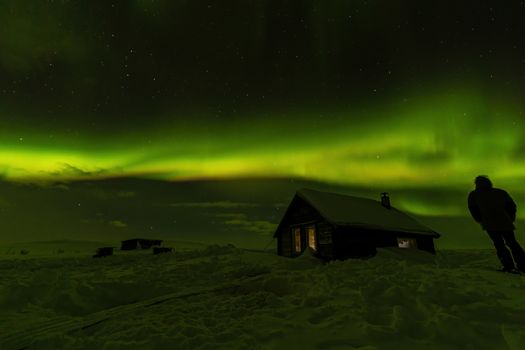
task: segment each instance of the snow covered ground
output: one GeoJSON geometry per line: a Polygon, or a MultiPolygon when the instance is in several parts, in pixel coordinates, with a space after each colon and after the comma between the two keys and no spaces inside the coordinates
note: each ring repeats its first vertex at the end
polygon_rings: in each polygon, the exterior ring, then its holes
{"type": "Polygon", "coordinates": [[[250,251],[228,246],[208,246],[178,242],[167,244],[176,248],[174,254],[152,255],[151,251],[116,252],[112,257],[93,259],[94,248],[103,243],[53,242],[0,246],[0,349],[118,349],[449,349],[525,349],[525,275],[512,275],[494,271],[499,265],[493,250],[443,250],[435,256],[419,251],[396,249],[380,249],[377,257],[367,260],[352,260],[323,263],[307,254],[295,259],[282,258],[269,251],[250,251]],[[19,254],[23,248],[29,253],[19,254]]]}

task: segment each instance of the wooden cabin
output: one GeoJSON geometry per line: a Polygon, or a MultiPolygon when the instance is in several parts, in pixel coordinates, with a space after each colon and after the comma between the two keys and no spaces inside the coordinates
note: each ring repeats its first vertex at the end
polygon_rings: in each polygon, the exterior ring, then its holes
{"type": "Polygon", "coordinates": [[[112,256],[113,255],[114,247],[100,247],[102,248],[97,248],[96,253],[96,254],[92,256],[95,258],[110,256],[112,256]]]}
{"type": "Polygon", "coordinates": [[[153,246],[159,246],[162,244],[162,240],[148,239],[138,238],[134,238],[136,239],[132,239],[121,241],[121,250],[147,249],[151,248],[153,246]]]}
{"type": "Polygon", "coordinates": [[[305,189],[300,189],[295,195],[284,215],[274,235],[278,239],[277,250],[278,255],[290,257],[299,256],[309,246],[317,256],[326,260],[370,257],[375,255],[378,247],[396,247],[410,249],[419,249],[435,254],[434,239],[439,238],[440,234],[420,223],[408,215],[390,205],[390,199],[387,193],[383,193],[380,202],[371,199],[305,189]]]}

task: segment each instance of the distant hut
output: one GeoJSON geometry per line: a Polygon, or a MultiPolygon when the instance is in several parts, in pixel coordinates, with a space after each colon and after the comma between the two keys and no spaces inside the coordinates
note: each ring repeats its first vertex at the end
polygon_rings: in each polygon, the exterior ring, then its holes
{"type": "Polygon", "coordinates": [[[274,235],[278,240],[277,254],[282,256],[293,257],[300,255],[308,246],[320,257],[327,260],[364,257],[374,256],[378,247],[394,247],[420,249],[435,254],[434,239],[439,238],[440,234],[420,223],[408,215],[390,205],[390,199],[387,193],[382,194],[381,202],[369,199],[307,189],[297,191],[274,235]]]}
{"type": "Polygon", "coordinates": [[[159,246],[161,245],[163,241],[162,240],[148,239],[138,238],[134,238],[136,239],[131,239],[125,240],[121,242],[121,250],[147,249],[151,248],[153,246],[159,246]]]}
{"type": "Polygon", "coordinates": [[[110,256],[114,255],[113,254],[114,247],[100,247],[102,248],[97,248],[96,253],[96,254],[92,256],[95,258],[110,256]]]}

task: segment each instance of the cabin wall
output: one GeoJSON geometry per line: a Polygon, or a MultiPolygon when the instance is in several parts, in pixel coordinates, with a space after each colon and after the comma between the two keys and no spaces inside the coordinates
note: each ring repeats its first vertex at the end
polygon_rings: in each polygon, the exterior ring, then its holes
{"type": "Polygon", "coordinates": [[[434,242],[434,238],[430,236],[425,236],[414,234],[402,233],[396,232],[392,232],[376,231],[374,234],[375,237],[376,247],[397,247],[398,245],[397,239],[400,238],[416,239],[417,249],[429,252],[435,254],[434,242]]]}
{"type": "Polygon", "coordinates": [[[368,230],[340,227],[334,235],[333,252],[333,258],[338,259],[357,258],[370,257],[376,254],[376,248],[389,247],[398,247],[398,238],[412,238],[416,240],[418,249],[434,254],[435,252],[433,237],[429,236],[424,236],[412,234],[374,230],[368,230]]]}
{"type": "MultiPolygon", "coordinates": [[[[294,243],[292,233],[292,227],[312,225],[324,220],[318,212],[307,203],[299,197],[295,197],[292,201],[285,215],[281,221],[280,228],[278,235],[278,255],[290,257],[297,256],[294,250],[294,243]]],[[[306,237],[302,229],[301,236],[301,243],[303,251],[307,245],[306,237]]]]}
{"type": "Polygon", "coordinates": [[[430,253],[435,254],[434,239],[431,237],[418,237],[416,238],[417,244],[419,249],[426,251],[430,253]]]}
{"type": "Polygon", "coordinates": [[[392,232],[376,231],[371,231],[371,235],[376,247],[380,248],[387,247],[396,247],[398,244],[397,240],[397,236],[399,236],[392,232]]]}
{"type": "MultiPolygon", "coordinates": [[[[407,238],[416,239],[417,249],[429,252],[430,253],[435,254],[434,241],[434,237],[414,234],[397,233],[395,237],[403,238],[407,238]]],[[[397,247],[397,243],[396,241],[396,245],[397,247]]]]}
{"type": "Polygon", "coordinates": [[[323,220],[316,224],[317,242],[317,254],[322,258],[326,260],[330,260],[334,258],[333,240],[333,236],[334,230],[333,226],[327,222],[323,220]]]}
{"type": "Polygon", "coordinates": [[[290,228],[288,227],[282,227],[279,234],[278,238],[278,242],[279,250],[278,255],[290,257],[293,255],[293,246],[292,233],[290,228]]]}
{"type": "Polygon", "coordinates": [[[354,228],[342,227],[335,230],[333,238],[333,258],[342,260],[349,258],[362,258],[374,256],[377,252],[373,236],[365,230],[356,229],[354,228]]]}

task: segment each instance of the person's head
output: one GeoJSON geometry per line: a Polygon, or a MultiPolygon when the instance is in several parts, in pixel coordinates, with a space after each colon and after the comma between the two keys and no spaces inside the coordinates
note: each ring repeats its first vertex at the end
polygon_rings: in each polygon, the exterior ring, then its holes
{"type": "Polygon", "coordinates": [[[476,189],[479,189],[492,188],[492,183],[488,176],[484,175],[480,175],[476,177],[474,182],[476,186],[476,189]]]}

